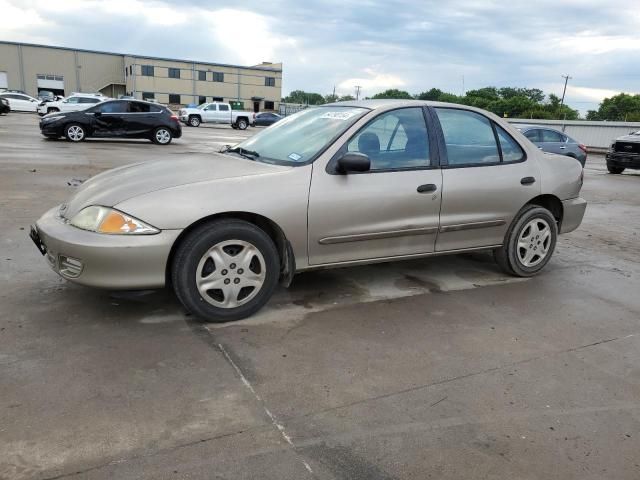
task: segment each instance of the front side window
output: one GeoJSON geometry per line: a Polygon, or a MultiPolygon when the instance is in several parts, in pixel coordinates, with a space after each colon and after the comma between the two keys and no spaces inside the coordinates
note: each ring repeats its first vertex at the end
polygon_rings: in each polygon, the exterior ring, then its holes
{"type": "Polygon", "coordinates": [[[210,104],[204,109],[207,111],[216,111],[217,109],[217,105],[215,104],[210,104]]]}
{"type": "Polygon", "coordinates": [[[266,129],[232,148],[229,152],[245,153],[257,161],[286,165],[304,164],[314,160],[316,156],[335,140],[369,110],[364,108],[344,107],[324,107],[308,108],[277,122],[270,128],[266,129]]]}
{"type": "Polygon", "coordinates": [[[154,76],[154,67],[150,65],[142,65],[141,68],[141,72],[142,76],[154,76]]]}
{"type": "Polygon", "coordinates": [[[540,130],[536,129],[531,129],[533,130],[529,130],[524,133],[525,137],[532,141],[533,142],[540,142],[540,138],[539,135],[540,130]]]}
{"type": "Polygon", "coordinates": [[[168,71],[168,77],[171,78],[179,79],[180,77],[180,69],[176,68],[169,68],[168,71]]]}
{"type": "Polygon", "coordinates": [[[457,166],[495,164],[500,162],[500,157],[492,125],[486,117],[472,111],[448,108],[435,108],[443,131],[447,151],[448,165],[457,166]]]}
{"type": "Polygon", "coordinates": [[[551,130],[541,130],[542,136],[542,142],[552,142],[556,143],[560,142],[564,142],[564,140],[563,135],[558,132],[551,130]]]}
{"type": "Polygon", "coordinates": [[[275,87],[275,78],[273,77],[265,77],[265,86],[275,87]]]}
{"type": "Polygon", "coordinates": [[[354,136],[348,143],[347,148],[348,152],[357,152],[365,154],[370,158],[372,171],[426,167],[431,165],[427,129],[422,109],[418,107],[395,110],[379,115],[354,136]]]}

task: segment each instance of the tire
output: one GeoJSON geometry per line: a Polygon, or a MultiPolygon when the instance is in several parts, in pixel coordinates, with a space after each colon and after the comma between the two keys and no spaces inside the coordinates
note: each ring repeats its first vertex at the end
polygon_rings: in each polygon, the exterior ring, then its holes
{"type": "Polygon", "coordinates": [[[271,239],[264,231],[252,224],[241,220],[228,220],[224,219],[207,223],[193,230],[177,247],[171,265],[171,278],[174,290],[179,300],[188,311],[205,321],[220,323],[237,320],[248,317],[264,306],[273,294],[278,282],[280,262],[276,247],[271,239]],[[216,284],[217,288],[205,290],[204,278],[212,278],[208,281],[216,284]],[[247,255],[244,260],[241,255],[247,255]],[[199,287],[198,282],[204,283],[199,287]]]}
{"type": "Polygon", "coordinates": [[[233,124],[231,125],[233,129],[238,129],[237,125],[233,124]]]}
{"type": "Polygon", "coordinates": [[[71,123],[65,127],[64,131],[64,135],[69,141],[77,143],[85,140],[86,136],[86,131],[84,127],[76,123],[71,123]]]}
{"type": "Polygon", "coordinates": [[[623,167],[617,167],[609,165],[607,165],[607,170],[612,174],[621,174],[626,169],[623,167]]]}
{"type": "Polygon", "coordinates": [[[166,127],[158,127],[153,132],[151,140],[155,143],[159,145],[169,145],[171,142],[173,137],[172,133],[170,129],[166,127]]]}
{"type": "Polygon", "coordinates": [[[521,210],[512,223],[505,236],[504,245],[494,250],[494,257],[499,266],[508,274],[520,277],[530,277],[539,273],[549,261],[555,248],[558,234],[558,228],[556,220],[548,209],[535,205],[527,205],[521,210]],[[537,233],[533,228],[538,228],[537,233]]]}
{"type": "Polygon", "coordinates": [[[47,114],[49,114],[59,112],[59,109],[57,108],[48,108],[47,110],[47,114]]]}
{"type": "Polygon", "coordinates": [[[190,117],[189,115],[188,124],[192,127],[199,127],[201,123],[201,118],[196,115],[191,115],[190,117]]]}
{"type": "Polygon", "coordinates": [[[241,130],[245,130],[247,128],[248,124],[248,122],[244,119],[240,119],[236,121],[237,127],[237,128],[241,130]]]}

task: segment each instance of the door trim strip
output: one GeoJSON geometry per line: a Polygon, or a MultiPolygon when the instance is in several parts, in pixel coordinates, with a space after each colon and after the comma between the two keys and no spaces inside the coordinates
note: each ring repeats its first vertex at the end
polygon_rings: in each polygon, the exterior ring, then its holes
{"type": "Polygon", "coordinates": [[[501,226],[506,224],[506,220],[502,219],[494,220],[488,221],[467,223],[463,224],[449,225],[441,226],[439,230],[442,233],[474,229],[487,228],[492,227],[501,226]]]}
{"type": "Polygon", "coordinates": [[[351,242],[382,239],[406,236],[434,234],[438,232],[438,227],[424,227],[420,228],[417,228],[379,232],[346,235],[321,238],[318,243],[322,245],[326,245],[351,242]]]}

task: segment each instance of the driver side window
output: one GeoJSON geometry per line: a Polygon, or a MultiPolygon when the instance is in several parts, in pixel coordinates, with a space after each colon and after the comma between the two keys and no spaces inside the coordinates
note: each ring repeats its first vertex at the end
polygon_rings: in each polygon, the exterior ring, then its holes
{"type": "Polygon", "coordinates": [[[431,165],[430,156],[428,134],[422,109],[419,106],[394,110],[381,114],[367,125],[350,140],[347,145],[347,151],[366,154],[371,162],[371,171],[423,168],[431,165]]]}
{"type": "Polygon", "coordinates": [[[77,97],[71,97],[66,100],[66,103],[75,104],[79,103],[79,98],[77,97]]]}

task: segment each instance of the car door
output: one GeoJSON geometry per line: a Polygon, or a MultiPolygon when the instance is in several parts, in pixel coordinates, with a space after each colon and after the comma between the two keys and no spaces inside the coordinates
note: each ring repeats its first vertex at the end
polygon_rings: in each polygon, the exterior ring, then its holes
{"type": "Polygon", "coordinates": [[[113,137],[124,136],[126,133],[125,118],[128,114],[128,108],[127,101],[112,101],[104,102],[89,110],[87,113],[93,113],[92,125],[93,135],[97,137],[113,137]]]}
{"type": "Polygon", "coordinates": [[[500,245],[512,220],[519,210],[532,198],[539,195],[541,182],[537,163],[527,159],[525,150],[505,129],[492,120],[477,112],[457,108],[439,107],[434,109],[440,125],[441,143],[445,147],[442,156],[443,191],[439,233],[435,248],[438,252],[500,245]]]}
{"type": "Polygon", "coordinates": [[[552,153],[561,154],[566,154],[567,147],[566,142],[566,136],[554,130],[546,129],[540,129],[541,136],[541,140],[540,145],[543,151],[552,153]]]}
{"type": "Polygon", "coordinates": [[[226,124],[231,123],[231,112],[229,106],[230,105],[222,104],[218,104],[217,122],[220,123],[226,124]]]}
{"type": "Polygon", "coordinates": [[[158,120],[160,112],[159,108],[152,109],[148,103],[133,101],[128,101],[128,114],[125,118],[125,129],[127,137],[147,137],[152,133],[155,127],[159,126],[158,120]]]}
{"type": "Polygon", "coordinates": [[[438,164],[435,142],[425,120],[426,111],[422,106],[389,110],[378,114],[351,136],[327,163],[314,162],[309,198],[308,217],[308,248],[310,265],[318,265],[421,254],[433,252],[438,229],[442,186],[442,176],[438,164]],[[370,172],[341,174],[336,171],[336,159],[348,152],[359,152],[367,155],[371,162],[370,172]]]}
{"type": "Polygon", "coordinates": [[[31,98],[25,95],[17,94],[11,94],[6,96],[8,97],[10,102],[10,109],[18,111],[36,111],[37,103],[31,103],[31,98]]]}
{"type": "Polygon", "coordinates": [[[202,118],[204,122],[206,122],[211,123],[216,122],[217,112],[217,105],[215,104],[210,104],[202,110],[202,118]]]}

